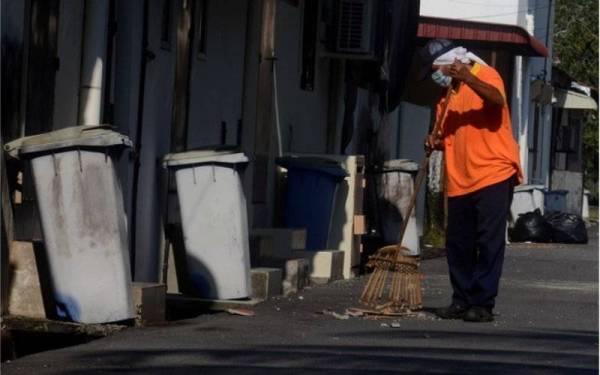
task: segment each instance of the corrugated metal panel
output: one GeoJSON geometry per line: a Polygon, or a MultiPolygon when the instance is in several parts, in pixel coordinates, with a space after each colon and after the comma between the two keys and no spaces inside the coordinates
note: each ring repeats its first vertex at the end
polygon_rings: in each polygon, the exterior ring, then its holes
{"type": "Polygon", "coordinates": [[[430,17],[420,17],[417,36],[424,39],[437,38],[443,38],[455,41],[464,41],[473,42],[479,44],[484,43],[488,45],[510,50],[519,55],[536,56],[548,57],[549,53],[545,45],[522,28],[517,26],[468,21],[430,17]]]}

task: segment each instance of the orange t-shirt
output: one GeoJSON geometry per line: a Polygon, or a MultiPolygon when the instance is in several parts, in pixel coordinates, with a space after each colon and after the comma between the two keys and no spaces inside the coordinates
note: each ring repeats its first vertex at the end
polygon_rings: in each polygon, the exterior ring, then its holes
{"type": "MultiPolygon", "coordinates": [[[[452,94],[445,120],[442,126],[444,142],[447,189],[448,197],[464,195],[507,179],[516,173],[521,184],[522,173],[519,161],[519,148],[513,137],[509,111],[507,103],[501,107],[486,102],[474,91],[463,82],[456,93],[452,94]]],[[[495,69],[486,65],[475,64],[470,72],[481,80],[497,88],[505,99],[506,97],[503,81],[495,69]]],[[[437,112],[439,117],[444,97],[437,106],[437,112]]]]}

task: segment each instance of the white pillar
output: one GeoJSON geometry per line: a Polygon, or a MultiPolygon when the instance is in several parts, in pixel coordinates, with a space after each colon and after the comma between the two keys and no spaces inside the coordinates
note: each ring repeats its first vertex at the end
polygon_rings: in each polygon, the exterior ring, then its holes
{"type": "Polygon", "coordinates": [[[518,143],[519,137],[522,119],[521,109],[523,100],[523,56],[514,56],[514,62],[513,77],[511,108],[510,107],[513,136],[518,143]]]}
{"type": "Polygon", "coordinates": [[[522,58],[522,73],[521,77],[522,85],[522,98],[520,112],[521,111],[518,137],[518,141],[520,153],[520,160],[524,178],[524,184],[528,183],[529,170],[529,142],[528,142],[530,118],[530,103],[531,105],[530,88],[531,84],[530,80],[531,70],[529,58],[522,58]]]}
{"type": "Polygon", "coordinates": [[[103,99],[103,83],[106,58],[106,54],[109,8],[109,0],[86,0],[85,7],[85,19],[83,41],[83,50],[80,83],[80,95],[78,121],[80,125],[95,125],[100,124],[102,119],[103,99]]]}

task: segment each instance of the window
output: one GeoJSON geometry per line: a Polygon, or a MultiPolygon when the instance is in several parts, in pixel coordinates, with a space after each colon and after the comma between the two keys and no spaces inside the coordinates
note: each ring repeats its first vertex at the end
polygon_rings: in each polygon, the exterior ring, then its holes
{"type": "Polygon", "coordinates": [[[195,28],[194,43],[196,47],[196,55],[199,60],[207,60],[207,26],[208,0],[196,0],[194,4],[194,18],[195,28]]]}
{"type": "Polygon", "coordinates": [[[554,168],[558,170],[581,171],[582,166],[581,153],[581,141],[582,119],[577,111],[568,110],[564,110],[559,118],[558,124],[555,128],[554,138],[555,152],[555,159],[554,168]]]}

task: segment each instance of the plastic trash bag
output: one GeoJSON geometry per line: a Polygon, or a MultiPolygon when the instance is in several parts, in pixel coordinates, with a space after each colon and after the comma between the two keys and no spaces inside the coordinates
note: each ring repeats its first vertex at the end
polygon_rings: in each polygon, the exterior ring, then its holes
{"type": "Polygon", "coordinates": [[[582,218],[578,215],[559,212],[551,212],[544,215],[544,217],[552,229],[552,241],[560,243],[571,243],[584,244],[588,242],[588,237],[585,223],[582,218]]]}
{"type": "Polygon", "coordinates": [[[519,215],[512,232],[511,240],[515,242],[552,242],[552,228],[542,215],[539,209],[534,210],[536,211],[526,213],[519,215]]]}

